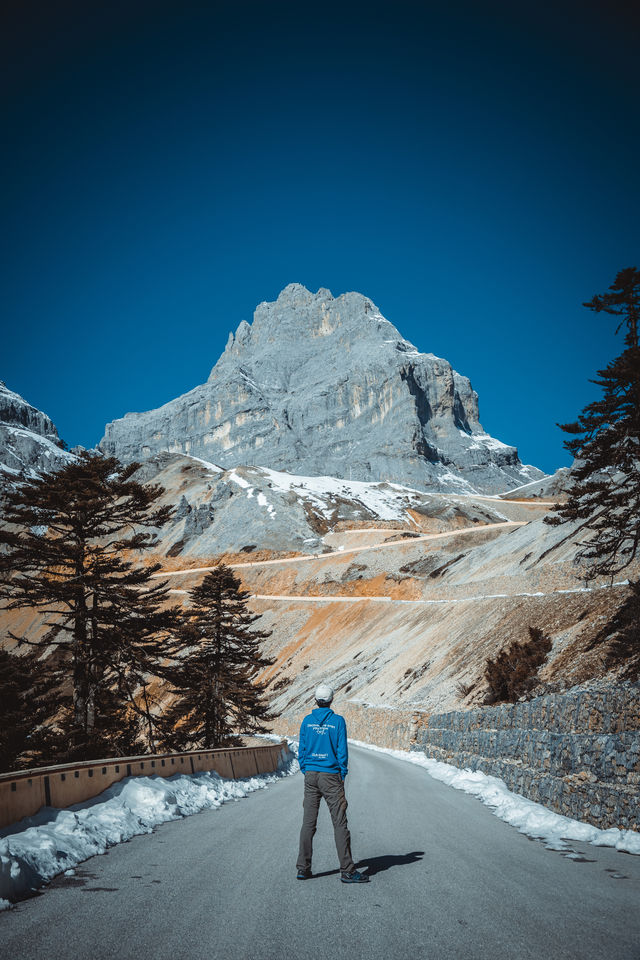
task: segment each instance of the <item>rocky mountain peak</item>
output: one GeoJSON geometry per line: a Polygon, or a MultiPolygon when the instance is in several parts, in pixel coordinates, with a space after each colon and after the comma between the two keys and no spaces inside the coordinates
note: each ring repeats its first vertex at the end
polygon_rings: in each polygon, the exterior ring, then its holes
{"type": "Polygon", "coordinates": [[[341,348],[352,348],[357,343],[361,348],[367,343],[372,347],[392,342],[400,344],[400,350],[415,350],[383,316],[371,300],[357,292],[349,292],[335,298],[327,288],[321,288],[314,294],[301,284],[293,283],[285,287],[274,302],[260,302],[255,311],[252,325],[245,320],[241,321],[235,333],[230,335],[223,357],[213,369],[209,379],[215,379],[215,368],[221,363],[223,367],[230,358],[232,362],[248,353],[258,351],[270,353],[280,352],[292,338],[298,341],[298,349],[306,341],[309,355],[318,355],[318,339],[332,338],[341,348]]]}
{"type": "Polygon", "coordinates": [[[220,464],[225,470],[245,463],[308,475],[327,475],[367,481],[395,481],[423,490],[500,492],[543,476],[540,470],[520,464],[516,449],[487,435],[479,422],[477,397],[468,379],[454,371],[447,360],[417,350],[382,314],[374,302],[357,291],[335,297],[324,287],[313,293],[299,283],[287,285],[275,301],[259,303],[251,324],[242,320],[204,384],[153,412],[130,414],[107,425],[100,449],[127,462],[163,451],[184,453],[220,464]]]}

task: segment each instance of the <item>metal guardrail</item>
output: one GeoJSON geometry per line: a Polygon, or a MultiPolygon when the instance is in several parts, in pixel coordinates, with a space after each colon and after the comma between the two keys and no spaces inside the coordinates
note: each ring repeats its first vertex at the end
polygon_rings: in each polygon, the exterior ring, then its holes
{"type": "Polygon", "coordinates": [[[62,808],[71,806],[97,796],[114,783],[131,776],[171,776],[177,773],[191,773],[214,771],[226,778],[244,778],[276,770],[282,749],[287,746],[285,741],[258,746],[189,751],[176,754],[161,754],[85,761],[0,774],[0,828],[35,814],[43,806],[62,808]]]}

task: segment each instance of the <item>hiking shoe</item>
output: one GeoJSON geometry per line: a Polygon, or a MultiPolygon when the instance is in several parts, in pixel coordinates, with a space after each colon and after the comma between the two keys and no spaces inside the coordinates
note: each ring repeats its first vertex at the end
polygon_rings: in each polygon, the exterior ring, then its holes
{"type": "Polygon", "coordinates": [[[366,883],[370,881],[368,874],[363,874],[356,870],[351,873],[347,873],[343,872],[341,875],[341,881],[344,883],[366,883]]]}
{"type": "Polygon", "coordinates": [[[297,875],[297,879],[302,880],[308,879],[312,877],[312,873],[310,869],[298,869],[297,875]]]}

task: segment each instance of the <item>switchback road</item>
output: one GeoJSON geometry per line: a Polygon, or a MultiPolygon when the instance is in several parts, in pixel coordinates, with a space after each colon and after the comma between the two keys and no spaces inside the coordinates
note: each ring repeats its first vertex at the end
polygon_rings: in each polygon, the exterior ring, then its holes
{"type": "MultiPolygon", "coordinates": [[[[227,564],[230,568],[235,569],[276,565],[297,564],[304,562],[323,561],[334,556],[341,556],[375,550],[389,549],[408,544],[451,538],[461,535],[481,532],[494,529],[509,529],[526,525],[528,521],[503,521],[498,523],[480,524],[472,527],[460,528],[435,534],[423,534],[387,542],[356,547],[352,547],[330,551],[326,553],[301,555],[287,558],[231,563],[227,564]]],[[[181,576],[211,571],[217,568],[213,566],[188,568],[177,570],[166,570],[160,573],[152,574],[151,578],[161,578],[181,576]]],[[[400,534],[404,531],[396,531],[400,534]]]]}
{"type": "Polygon", "coordinates": [[[295,866],[303,784],[301,775],[287,778],[241,801],[160,826],[153,835],[138,837],[80,865],[74,877],[57,879],[39,895],[0,915],[1,955],[22,960],[134,960],[361,960],[612,960],[638,960],[640,952],[640,858],[585,844],[572,844],[578,860],[551,851],[498,820],[477,800],[431,779],[424,769],[387,756],[352,747],[347,790],[354,857],[373,876],[370,884],[351,886],[340,884],[329,816],[323,806],[316,836],[313,880],[296,881],[295,866]]]}

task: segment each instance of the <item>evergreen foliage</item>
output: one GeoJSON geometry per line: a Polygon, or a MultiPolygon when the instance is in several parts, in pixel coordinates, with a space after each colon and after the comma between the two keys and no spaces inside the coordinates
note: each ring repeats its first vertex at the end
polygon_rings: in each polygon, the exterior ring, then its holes
{"type": "Polygon", "coordinates": [[[636,581],[630,584],[630,593],[611,619],[598,633],[592,642],[592,647],[605,643],[608,645],[607,660],[607,667],[615,667],[623,663],[622,677],[636,682],[640,675],[640,582],[636,581]]]}
{"type": "Polygon", "coordinates": [[[49,716],[49,762],[137,753],[143,745],[155,749],[154,734],[157,723],[148,683],[157,672],[159,659],[171,653],[171,633],[176,623],[176,608],[167,608],[167,584],[151,578],[161,565],[135,566],[127,553],[152,548],[158,540],[152,529],[163,525],[171,516],[171,507],[155,505],[164,490],[157,485],[143,485],[132,479],[140,464],[124,466],[114,459],[85,451],[60,470],[21,483],[5,494],[3,523],[0,529],[0,594],[4,609],[34,608],[45,616],[45,631],[39,639],[30,640],[9,634],[20,644],[28,644],[47,658],[50,690],[55,691],[55,704],[49,716]]]}
{"type": "Polygon", "coordinates": [[[616,333],[625,328],[623,353],[598,372],[598,379],[594,381],[603,391],[602,398],[586,406],[577,422],[561,425],[561,429],[572,437],[563,445],[576,459],[572,472],[572,483],[566,502],[558,505],[545,522],[556,525],[570,521],[579,522],[578,530],[587,528],[593,535],[579,550],[576,559],[588,561],[585,580],[618,574],[633,562],[640,548],[640,348],[638,338],[638,323],[640,316],[640,271],[629,267],[619,272],[606,294],[596,296],[584,305],[597,312],[604,311],[620,319],[616,333]]]}
{"type": "Polygon", "coordinates": [[[52,710],[50,675],[43,663],[30,651],[23,655],[17,655],[5,649],[0,649],[0,772],[6,772],[23,767],[36,766],[43,755],[46,756],[47,740],[39,728],[43,725],[52,710]]]}
{"type": "Polygon", "coordinates": [[[534,687],[539,669],[545,661],[553,643],[540,628],[529,627],[529,639],[521,642],[514,641],[494,659],[488,658],[486,662],[485,675],[489,687],[485,703],[489,704],[499,702],[514,702],[527,693],[534,687]]]}
{"type": "Polygon", "coordinates": [[[190,607],[185,613],[185,625],[182,632],[183,650],[176,663],[166,668],[164,674],[170,682],[175,699],[165,715],[166,725],[164,743],[172,749],[210,748],[237,741],[237,734],[267,732],[266,723],[275,718],[266,701],[266,682],[256,681],[258,671],[276,662],[261,653],[261,643],[272,634],[251,627],[260,618],[247,610],[248,592],[242,590],[240,581],[226,565],[220,564],[204,578],[201,584],[190,591],[190,607]]]}

